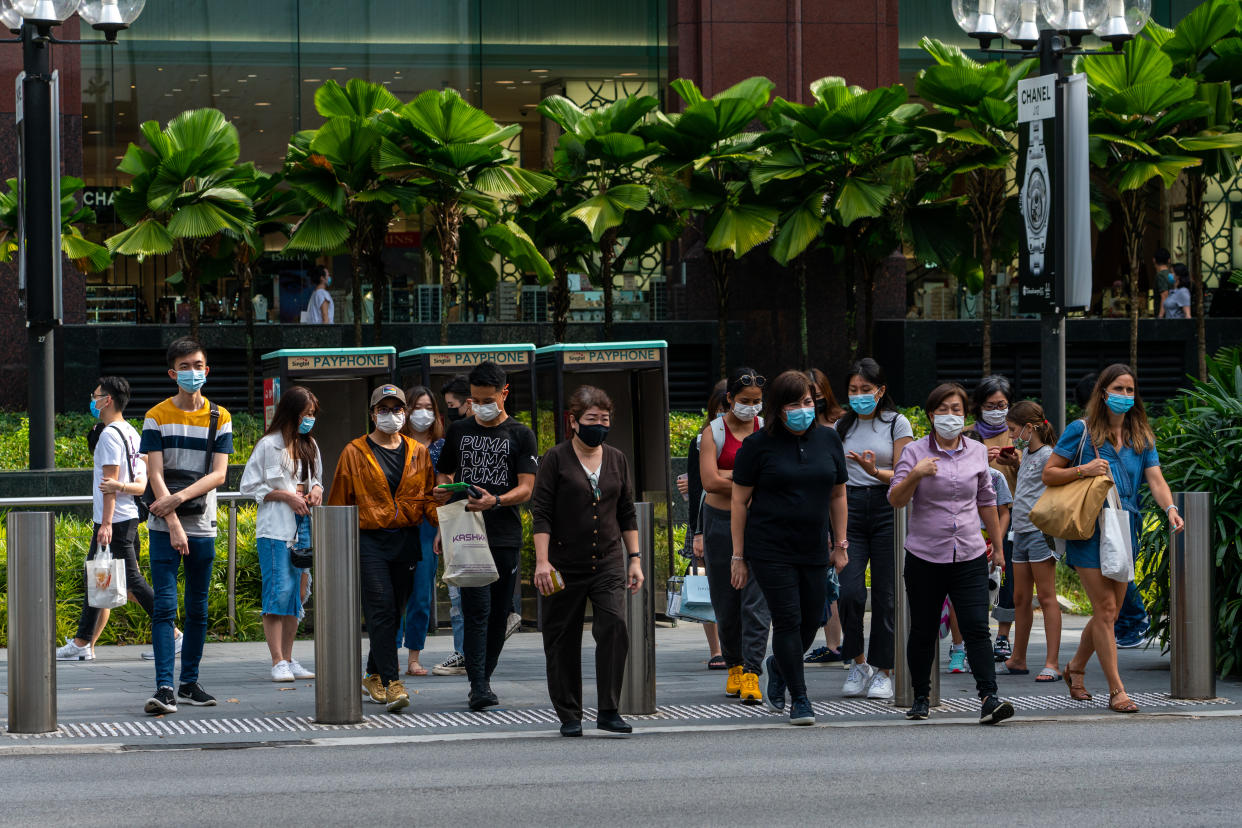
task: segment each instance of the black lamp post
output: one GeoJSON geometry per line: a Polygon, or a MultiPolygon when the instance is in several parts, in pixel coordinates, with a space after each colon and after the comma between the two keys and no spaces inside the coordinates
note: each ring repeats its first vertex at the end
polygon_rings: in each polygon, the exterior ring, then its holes
{"type": "MultiPolygon", "coordinates": [[[[1071,176],[1068,171],[1071,142],[1084,144],[1073,150],[1083,150],[1087,139],[1085,122],[1076,126],[1081,131],[1069,136],[1065,130],[1064,89],[1067,79],[1063,58],[1078,55],[1120,55],[1123,45],[1142,30],[1150,16],[1151,0],[952,0],[952,11],[961,29],[980,43],[981,50],[999,56],[1038,57],[1041,78],[1055,77],[1056,97],[1053,159],[1043,158],[1042,140],[1034,153],[1028,150],[1027,167],[1035,170],[1023,184],[1021,199],[1029,252],[1022,275],[1037,281],[1051,270],[1051,290],[1041,291],[1049,301],[1041,313],[1042,398],[1047,415],[1061,432],[1065,426],[1066,380],[1065,359],[1069,258],[1067,247],[1071,176]],[[1083,49],[1081,40],[1092,33],[1112,46],[1112,51],[1083,49]],[[991,49],[992,41],[1011,41],[1017,49],[991,49]]],[[[1042,136],[1042,126],[1032,123],[1032,135],[1042,136]]],[[[1078,204],[1080,220],[1089,220],[1083,206],[1078,204]]],[[[1079,174],[1086,175],[1084,159],[1079,174]]]]}
{"type": "Polygon", "coordinates": [[[60,195],[59,87],[57,74],[51,69],[51,44],[115,45],[117,33],[131,24],[141,12],[146,0],[0,0],[0,21],[19,37],[5,41],[23,45],[23,70],[17,90],[16,110],[19,152],[18,194],[19,286],[27,317],[29,365],[28,389],[30,469],[54,469],[54,400],[55,384],[54,335],[63,318],[60,195]],[[105,33],[105,40],[59,40],[51,31],[75,13],[94,28],[105,33]]]}

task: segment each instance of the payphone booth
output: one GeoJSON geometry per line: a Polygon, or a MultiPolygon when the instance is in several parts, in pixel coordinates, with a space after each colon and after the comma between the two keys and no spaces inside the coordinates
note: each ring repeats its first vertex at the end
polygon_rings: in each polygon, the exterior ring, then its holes
{"type": "Polygon", "coordinates": [[[501,345],[457,346],[426,346],[402,352],[399,356],[399,373],[405,390],[415,384],[426,386],[437,396],[437,401],[442,404],[441,387],[454,376],[468,373],[474,366],[487,361],[494,362],[506,372],[510,393],[505,407],[507,413],[532,428],[538,438],[540,432],[537,420],[535,370],[535,346],[531,344],[505,344],[501,345]]]}
{"type": "Polygon", "coordinates": [[[262,355],[264,417],[265,427],[270,424],[282,391],[294,385],[306,386],[318,399],[320,408],[313,433],[322,455],[324,488],[326,497],[340,454],[348,442],[371,431],[372,427],[368,412],[371,393],[376,386],[395,381],[397,361],[395,348],[390,347],[315,349],[285,349],[262,355]]]}
{"type": "MultiPolygon", "coordinates": [[[[615,404],[607,443],[625,453],[631,462],[635,500],[652,502],[654,511],[657,547],[664,546],[671,552],[673,540],[670,456],[667,342],[653,341],[552,345],[536,350],[537,383],[540,415],[554,423],[554,442],[562,441],[569,432],[566,403],[568,396],[580,385],[590,385],[603,389],[615,404]]],[[[554,443],[540,446],[541,454],[554,443]]]]}

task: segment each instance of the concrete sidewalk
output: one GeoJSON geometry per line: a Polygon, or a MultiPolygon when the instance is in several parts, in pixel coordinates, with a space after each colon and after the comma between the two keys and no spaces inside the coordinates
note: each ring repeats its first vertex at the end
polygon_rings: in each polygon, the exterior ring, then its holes
{"type": "MultiPolygon", "coordinates": [[[[508,641],[492,683],[503,707],[484,713],[470,713],[466,707],[465,677],[404,677],[413,704],[396,716],[364,701],[365,722],[352,726],[314,725],[315,682],[271,683],[266,645],[208,643],[201,671],[201,684],[219,699],[218,707],[181,707],[178,713],[161,717],[144,716],[143,705],[154,689],[154,665],[139,658],[144,647],[99,647],[95,662],[58,662],[57,671],[59,733],[35,737],[8,735],[0,719],[0,751],[7,744],[110,744],[130,747],[301,742],[362,735],[458,734],[462,736],[555,730],[557,720],[547,697],[541,635],[522,631],[508,641]]],[[[710,725],[780,724],[784,720],[760,707],[745,706],[723,695],[724,671],[707,671],[705,641],[699,625],[684,623],[676,628],[657,628],[657,714],[629,717],[638,729],[657,727],[700,727],[710,725]]],[[[1169,699],[1169,660],[1154,647],[1119,652],[1126,688],[1145,714],[1242,713],[1242,682],[1217,682],[1219,700],[1205,703],[1169,699]]],[[[1034,678],[1045,654],[1038,614],[1029,657],[1032,675],[999,677],[1001,693],[1017,707],[1017,719],[1078,716],[1106,713],[1107,687],[1094,660],[1087,670],[1086,685],[1096,695],[1093,702],[1075,702],[1068,697],[1064,683],[1035,683],[1034,678]]],[[[901,712],[887,702],[842,698],[843,666],[807,666],[809,692],[822,722],[904,723],[901,712]]],[[[932,719],[972,721],[979,706],[971,675],[941,675],[942,703],[932,719]]],[[[1085,618],[1066,615],[1061,658],[1062,665],[1077,644],[1085,618]]],[[[422,661],[428,668],[449,654],[452,638],[443,635],[430,638],[422,661]]],[[[588,632],[584,637],[585,702],[594,702],[593,643],[588,632]]],[[[313,671],[313,641],[299,641],[294,654],[313,671]]],[[[7,652],[0,649],[0,695],[7,695],[7,652]]],[[[947,665],[947,642],[942,642],[941,670],[947,665]]]]}

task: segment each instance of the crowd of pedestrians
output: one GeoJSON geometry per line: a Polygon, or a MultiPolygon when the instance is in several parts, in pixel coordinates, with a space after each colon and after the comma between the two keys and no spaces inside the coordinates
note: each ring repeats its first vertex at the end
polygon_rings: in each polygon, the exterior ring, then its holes
{"type": "MultiPolygon", "coordinates": [[[[930,430],[921,437],[891,395],[882,365],[865,357],[840,376],[846,405],[838,405],[831,380],[820,371],[785,371],[773,379],[742,365],[710,390],[704,424],[690,444],[686,477],[677,482],[690,507],[684,554],[692,571],[706,573],[715,623],[704,624],[709,668],[725,671],[724,696],[787,713],[792,725],[815,722],[807,665],[841,662],[841,697],[894,698],[895,606],[903,588],[911,619],[905,650],[914,699],[906,718],[929,717],[931,671],[942,638],[951,635],[949,670],[974,674],[982,724],[994,724],[1014,715],[998,686],[998,675],[1029,676],[1028,653],[1037,602],[1047,645],[1036,682],[1065,682],[1074,699],[1091,699],[1083,677],[1093,653],[1108,684],[1110,710],[1135,712],[1117,669],[1117,649],[1141,641],[1148,621],[1136,586],[1102,572],[1100,532],[1084,540],[1054,538],[1038,524],[1037,504],[1057,487],[1108,474],[1113,483],[1135,549],[1144,482],[1176,531],[1184,527],[1163,477],[1133,368],[1116,364],[1078,385],[1084,415],[1058,435],[1040,404],[1018,398],[1006,377],[987,376],[970,391],[955,382],[936,386],[922,405],[930,430]],[[1077,571],[1094,609],[1072,659],[1059,665],[1061,622],[1055,571],[1062,560],[1077,571]],[[894,561],[895,509],[906,509],[905,557],[894,561]]],[[[370,644],[361,692],[393,713],[411,704],[405,677],[465,675],[465,705],[476,712],[502,703],[492,685],[506,639],[514,632],[523,535],[520,511],[529,503],[548,690],[565,737],[583,734],[582,640],[588,605],[595,645],[597,728],[619,734],[632,729],[618,714],[628,643],[624,596],[643,586],[630,459],[608,443],[615,401],[589,384],[569,391],[566,438],[539,458],[533,431],[505,412],[509,389],[504,369],[487,361],[441,387],[379,385],[369,397],[370,429],[347,444],[329,478],[314,433],[322,403],[304,386],[286,389],[243,471],[239,492],[258,503],[255,544],[262,577],[262,624],[275,683],[315,678],[292,652],[312,582],[311,508],[324,503],[358,507],[362,610],[370,644]],[[482,522],[496,576],[488,585],[449,587],[453,654],[429,669],[423,663],[443,549],[438,509],[455,502],[482,522]]],[[[128,593],[150,616],[156,689],[144,709],[155,716],[217,701],[199,682],[216,533],[216,499],[233,447],[231,416],[201,393],[211,371],[204,348],[182,338],[167,348],[168,375],[177,392],[146,413],[140,434],[123,419],[130,388],[122,377],[102,377],[92,394],[94,529],[88,561],[105,549],[124,563],[128,593]],[[138,525],[147,519],[151,583],[139,568],[138,525]]],[[[90,661],[109,612],[83,603],[75,635],[55,652],[60,660],[90,661]]]]}

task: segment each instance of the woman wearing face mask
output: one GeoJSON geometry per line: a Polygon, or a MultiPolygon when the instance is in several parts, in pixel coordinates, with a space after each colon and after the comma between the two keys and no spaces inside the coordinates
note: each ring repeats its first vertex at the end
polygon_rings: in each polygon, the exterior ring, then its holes
{"type": "Polygon", "coordinates": [[[400,433],[406,418],[406,397],[400,388],[387,383],[375,389],[370,400],[374,431],[347,444],[339,459],[330,491],[329,505],[357,505],[359,521],[359,553],[363,612],[367,623],[370,648],[362,689],[373,702],[386,705],[389,712],[397,712],[409,705],[409,696],[398,676],[397,629],[412,588],[413,570],[421,559],[420,525],[425,522],[435,523],[434,476],[429,450],[417,441],[400,433]]]}
{"type": "Polygon", "coordinates": [[[814,639],[823,607],[830,560],[839,571],[846,564],[846,468],[842,444],[835,431],[817,425],[812,384],[805,373],[789,370],[778,376],[766,393],[772,415],[765,429],[744,443],[736,456],[731,515],[732,529],[731,586],[741,590],[752,578],[761,589],[772,614],[773,655],[767,659],[768,683],[767,704],[775,711],[784,711],[786,694],[790,697],[789,722],[795,725],[814,725],[815,716],[807,694],[802,656],[814,639]]]}
{"type": "MultiPolygon", "coordinates": [[[[803,660],[808,664],[825,664],[841,662],[842,629],[838,604],[840,585],[837,572],[829,566],[826,600],[821,622],[824,633],[825,645],[810,651],[803,660]]],[[[837,401],[827,376],[817,368],[812,368],[808,372],[814,394],[816,417],[817,424],[833,429],[845,412],[837,401]]]]}
{"type": "MultiPolygon", "coordinates": [[[[993,375],[982,379],[974,390],[971,400],[971,414],[975,423],[963,435],[987,446],[990,465],[1004,476],[1010,494],[1015,490],[1020,458],[1014,449],[1007,423],[1007,414],[1014,400],[1012,385],[1005,376],[993,375]]],[[[1009,638],[1014,617],[1013,580],[1013,547],[1003,524],[1001,542],[1005,556],[1005,568],[1001,588],[992,617],[998,621],[998,632],[993,651],[994,661],[1003,662],[1013,654],[1009,638]]],[[[996,536],[991,536],[992,542],[996,543],[996,536]]]]}
{"type": "Polygon", "coordinates": [[[244,469],[239,491],[259,503],[256,525],[257,550],[262,574],[262,623],[272,662],[271,679],[277,683],[314,678],[314,674],[298,663],[292,652],[299,620],[303,615],[301,584],[302,570],[292,564],[291,549],[298,544],[298,519],[308,516],[310,507],[322,504],[322,461],[317,443],[311,435],[319,405],[316,396],[303,386],[294,386],[282,394],[270,425],[255,447],[244,469]]]}
{"type": "MultiPolygon", "coordinates": [[[[1068,425],[1044,467],[1042,479],[1047,486],[1063,485],[1084,477],[1111,475],[1124,511],[1129,518],[1133,551],[1138,549],[1138,526],[1141,518],[1140,487],[1145,480],[1157,505],[1164,511],[1175,533],[1185,529],[1161,470],[1154,437],[1136,387],[1135,371],[1127,365],[1113,364],[1101,372],[1083,418],[1068,425]]],[[[1138,706],[1127,696],[1118,670],[1114,624],[1130,585],[1109,579],[1100,572],[1100,542],[1098,530],[1090,540],[1066,540],[1066,563],[1076,569],[1091,601],[1094,613],[1082,632],[1078,649],[1063,671],[1072,698],[1086,700],[1091,698],[1083,683],[1086,665],[1094,652],[1109,684],[1109,710],[1125,713],[1138,712],[1138,706]]]]}
{"type": "MultiPolygon", "coordinates": [[[[426,641],[435,593],[435,579],[438,562],[434,549],[436,527],[425,520],[420,526],[421,559],[415,568],[412,589],[398,631],[398,648],[405,646],[409,652],[406,675],[419,677],[428,675],[428,670],[420,662],[420,655],[426,641]]],[[[444,444],[444,427],[434,394],[425,386],[414,386],[406,391],[406,399],[410,401],[402,433],[427,448],[434,471],[444,444]]]]}
{"type": "MultiPolygon", "coordinates": [[[[929,717],[930,672],[938,645],[941,611],[947,595],[956,610],[981,701],[980,724],[995,724],[1014,715],[1012,705],[998,697],[987,612],[989,607],[988,562],[984,540],[978,528],[981,520],[991,537],[1000,536],[995,494],[985,446],[962,436],[968,400],[965,390],[953,382],[934,388],[924,407],[934,432],[906,446],[896,464],[887,496],[895,508],[909,507],[904,576],[910,612],[907,658],[915,699],[906,717],[919,720],[929,717]]],[[[1000,565],[1005,557],[1000,545],[992,546],[992,564],[1000,565]]]]}
{"type": "Polygon", "coordinates": [[[592,605],[592,634],[596,644],[598,729],[627,734],[632,729],[617,713],[628,647],[625,593],[636,593],[644,581],[628,462],[623,452],[605,444],[611,423],[612,401],[603,390],[583,385],[571,394],[567,406],[573,434],[544,455],[537,472],[531,504],[536,562],[533,583],[544,597],[543,636],[549,693],[560,720],[562,736],[581,736],[582,703],[581,650],[586,603],[592,605]]]}
{"type": "Polygon", "coordinates": [[[893,475],[893,468],[913,438],[912,426],[888,394],[883,368],[871,358],[863,358],[850,368],[847,381],[849,408],[836,427],[843,442],[848,475],[847,490],[849,509],[848,563],[840,574],[841,592],[839,602],[844,630],[843,659],[851,663],[842,691],[846,697],[893,698],[891,672],[894,666],[894,621],[893,510],[887,499],[888,485],[893,475]],[[871,575],[871,618],[869,648],[864,654],[863,623],[867,600],[866,572],[869,566],[871,575]]]}
{"type": "Polygon", "coordinates": [[[767,650],[770,616],[760,587],[752,580],[739,588],[732,586],[731,565],[734,547],[731,525],[733,463],[743,441],[763,428],[761,413],[765,379],[750,367],[738,367],[729,376],[726,399],[728,410],[724,417],[713,421],[701,434],[699,458],[702,484],[706,493],[701,512],[707,573],[721,648],[728,670],[725,694],[748,704],[762,704],[759,677],[767,650]]]}

